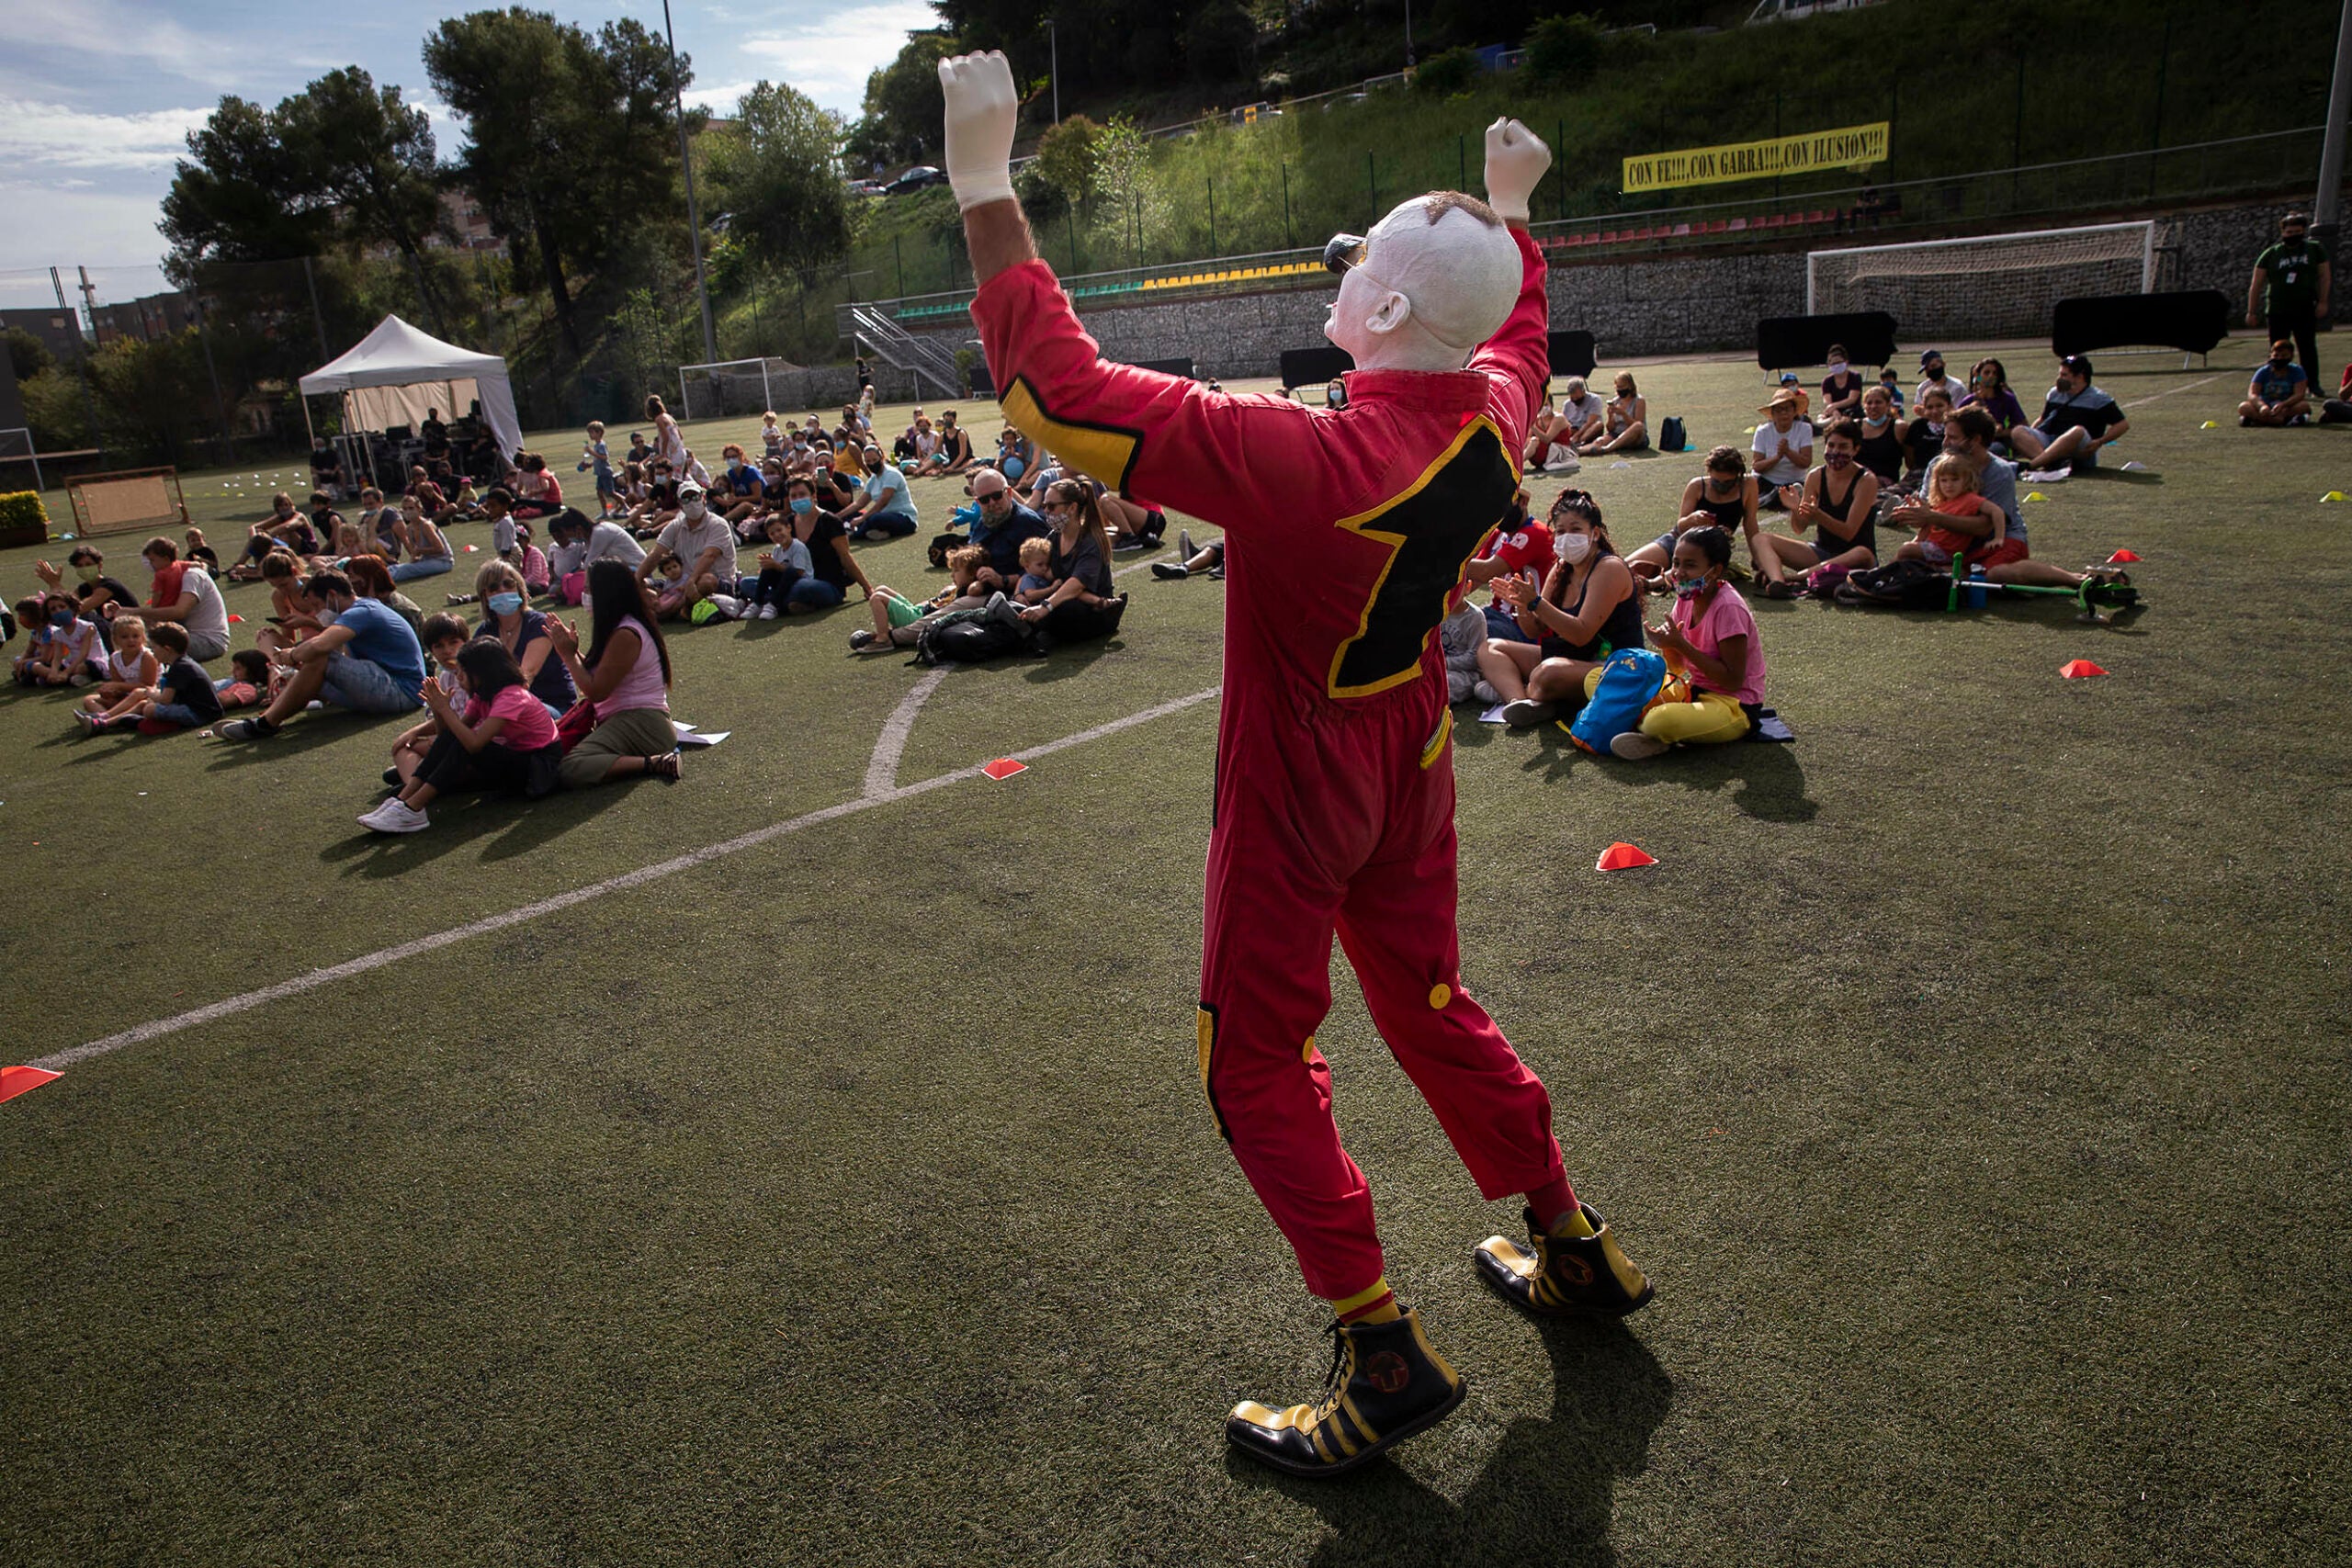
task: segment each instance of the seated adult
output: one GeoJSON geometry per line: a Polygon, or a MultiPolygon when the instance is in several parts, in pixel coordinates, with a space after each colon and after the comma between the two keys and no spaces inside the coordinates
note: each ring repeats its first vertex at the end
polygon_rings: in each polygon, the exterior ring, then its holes
{"type": "Polygon", "coordinates": [[[722,447],[723,468],[716,481],[712,508],[742,536],[742,526],[761,513],[761,472],[751,466],[741,445],[729,442],[722,447]]]}
{"type": "MultiPolygon", "coordinates": [[[[1056,483],[1044,500],[1044,517],[1054,527],[1047,572],[1053,583],[1046,600],[1013,612],[1036,633],[1039,646],[1103,637],[1116,629],[1125,604],[1124,597],[1115,594],[1109,564],[1111,544],[1091,486],[1068,478],[1056,483]]],[[[1010,599],[990,601],[1010,610],[1010,599]]]]}
{"type": "Polygon", "coordinates": [[[832,454],[820,452],[816,456],[809,476],[815,490],[815,499],[820,506],[838,513],[856,501],[862,491],[863,474],[853,475],[839,468],[832,454]]]}
{"type": "Polygon", "coordinates": [[[429,407],[424,420],[421,423],[420,431],[425,454],[431,457],[446,457],[450,447],[448,428],[440,416],[437,408],[429,407]]]}
{"type": "Polygon", "coordinates": [[[1504,704],[1502,717],[1514,728],[1531,728],[1556,717],[1559,703],[1582,693],[1587,677],[1617,649],[1642,647],[1641,591],[1609,538],[1598,502],[1584,491],[1567,490],[1555,500],[1550,517],[1555,559],[1539,592],[1533,582],[1515,575],[1496,579],[1495,598],[1513,611],[1525,639],[1488,639],[1477,653],[1477,671],[1504,704]]]}
{"type": "Polygon", "coordinates": [[[484,564],[476,574],[475,593],[485,613],[473,636],[495,637],[514,658],[529,690],[558,716],[570,708],[575,698],[574,684],[548,636],[548,616],[528,605],[528,594],[523,577],[510,563],[494,560],[484,564]]]}
{"type": "Polygon", "coordinates": [[[1931,391],[1941,391],[1949,407],[1957,407],[1969,390],[1958,379],[1949,375],[1944,355],[1939,350],[1926,350],[1920,355],[1921,379],[1915,389],[1911,406],[1914,414],[1924,413],[1927,398],[1931,391]]]}
{"type": "Polygon", "coordinates": [[[313,525],[297,508],[290,493],[279,492],[272,497],[272,514],[249,526],[247,543],[239,559],[229,568],[227,575],[233,581],[251,581],[257,577],[259,562],[272,551],[283,547],[304,558],[318,555],[322,544],[313,525]]]}
{"type": "MultiPolygon", "coordinates": [[[[1669,669],[1684,676],[1690,683],[1689,700],[1658,702],[1644,713],[1639,728],[1613,738],[1610,748],[1620,759],[1637,760],[1657,756],[1675,746],[1729,742],[1748,733],[1765,694],[1766,664],[1758,628],[1749,608],[1727,578],[1732,542],[1726,531],[1712,526],[1689,530],[1678,540],[1672,565],[1676,599],[1668,621],[1647,628],[1650,640],[1664,655],[1669,669]]],[[[1598,669],[1588,679],[1588,694],[1600,678],[1598,669]]]]}
{"type": "Polygon", "coordinates": [[[1954,566],[1955,573],[1978,567],[1987,581],[1998,584],[2076,588],[2088,577],[2126,581],[2121,574],[2099,569],[2078,574],[2030,558],[2027,530],[2018,504],[2016,467],[1990,452],[1996,421],[1984,408],[1971,405],[1954,410],[1943,428],[1943,454],[1960,460],[1975,479],[1975,491],[1993,502],[2005,522],[1996,538],[1990,521],[1941,514],[1926,495],[1888,511],[1883,520],[1920,532],[1941,527],[1984,540],[1954,566]]]}
{"type": "Polygon", "coordinates": [[[1919,414],[1905,426],[1903,434],[1905,470],[1898,488],[1906,493],[1917,492],[1924,483],[1927,468],[1942,454],[1943,429],[1952,411],[1953,402],[1940,388],[1931,388],[1921,400],[1919,414]]]}
{"type": "Polygon", "coordinates": [[[2267,361],[2256,369],[2249,384],[2248,394],[2238,409],[2241,426],[2285,426],[2309,423],[2311,378],[2293,359],[2295,349],[2290,338],[2282,337],[2271,342],[2267,361]]]}
{"type": "Polygon", "coordinates": [[[1778,510],[1781,488],[1800,482],[1814,464],[1815,429],[1802,415],[1803,393],[1797,389],[1783,386],[1760,411],[1768,419],[1755,430],[1751,445],[1760,507],[1778,510]]]}
{"type": "Polygon", "coordinates": [[[1634,379],[1629,373],[1619,373],[1614,381],[1615,398],[1603,406],[1603,428],[1599,436],[1578,447],[1582,457],[1644,449],[1649,445],[1646,425],[1646,401],[1639,395],[1634,379]]]}
{"type": "Polygon", "coordinates": [[[443,488],[422,465],[412,465],[405,495],[417,501],[424,513],[428,518],[438,521],[449,507],[449,500],[443,488]]]}
{"type": "MultiPolygon", "coordinates": [[[[1054,530],[1037,512],[1015,502],[1004,476],[989,468],[974,474],[969,487],[979,513],[972,527],[970,542],[988,551],[988,563],[979,570],[976,586],[983,593],[1014,592],[1021,575],[1020,547],[1025,539],[1046,536],[1054,530]]],[[[1058,479],[1054,485],[1077,481],[1058,479]]]]}
{"type": "Polygon", "coordinates": [[[1794,597],[1799,590],[1790,574],[1826,567],[1858,570],[1876,564],[1876,541],[1873,513],[1878,499],[1878,478],[1859,462],[1862,433],[1858,421],[1841,418],[1829,425],[1821,438],[1825,463],[1808,473],[1802,486],[1793,486],[1782,496],[1791,529],[1796,535],[1817,529],[1815,542],[1760,530],[1749,539],[1751,554],[1764,582],[1762,594],[1778,600],[1794,597]]]}
{"type": "MultiPolygon", "coordinates": [[[[150,600],[138,613],[151,629],[160,620],[176,622],[188,635],[187,657],[200,663],[210,662],[228,652],[229,615],[219,587],[199,565],[180,561],[176,544],[159,536],[143,546],[141,556],[153,576],[150,600]]],[[[109,619],[119,607],[110,604],[100,607],[109,619]]]]}
{"type": "Polygon", "coordinates": [[[1976,363],[1971,373],[1971,389],[1956,407],[1977,407],[1994,420],[1996,442],[2011,444],[2013,432],[2031,430],[2020,402],[2007,380],[2005,366],[1996,358],[1988,357],[1976,363]]]}
{"type": "Polygon", "coordinates": [[[437,525],[413,501],[413,494],[404,500],[396,531],[400,546],[410,558],[390,566],[390,575],[396,583],[449,572],[454,569],[454,548],[437,525]]]}
{"type": "Polygon", "coordinates": [[[1863,379],[1850,366],[1844,344],[1831,344],[1827,351],[1826,375],[1821,385],[1821,393],[1824,400],[1822,412],[1825,423],[1838,418],[1858,416],[1860,412],[1863,379]]]}
{"type": "Polygon", "coordinates": [[[1744,457],[1737,448],[1725,445],[1709,451],[1701,475],[1688,482],[1680,499],[1679,518],[1668,531],[1633,553],[1627,560],[1629,570],[1645,588],[1662,581],[1670,565],[1674,547],[1681,534],[1694,527],[1719,525],[1734,537],[1746,536],[1753,557],[1759,531],[1758,514],[1764,489],[1757,475],[1748,472],[1744,457]]]}
{"type": "Polygon", "coordinates": [[[945,476],[964,473],[973,466],[974,456],[968,433],[961,427],[956,410],[943,411],[940,420],[937,446],[919,469],[922,474],[945,476]]]}
{"type": "Polygon", "coordinates": [[[850,538],[862,539],[872,536],[897,537],[913,534],[919,524],[906,477],[897,466],[884,462],[878,447],[868,446],[864,455],[867,473],[862,495],[840,513],[850,538]]]}
{"type": "Polygon", "coordinates": [[[128,585],[104,573],[104,554],[96,546],[79,542],[69,554],[67,565],[74,571],[76,582],[67,587],[62,571],[46,560],[36,562],[35,574],[52,591],[63,592],[74,602],[77,615],[97,624],[105,631],[110,604],[121,610],[137,610],[140,600],[128,585]]]}
{"type": "Polygon", "coordinates": [[[848,584],[854,581],[870,599],[875,588],[849,547],[849,535],[841,516],[825,506],[810,477],[796,476],[787,483],[787,506],[796,538],[808,549],[810,574],[794,582],[786,592],[785,611],[787,615],[807,614],[843,603],[848,584]]]}
{"type": "Polygon", "coordinates": [[[379,557],[366,553],[352,555],[341,567],[358,596],[385,605],[401,617],[419,636],[422,646],[423,608],[399,591],[390,573],[388,564],[379,557]]]}
{"type": "Polygon", "coordinates": [[[1896,483],[1902,475],[1905,456],[1897,393],[1882,385],[1874,385],[1863,391],[1860,421],[1861,437],[1859,459],[1862,467],[1876,476],[1883,490],[1896,483]]]}
{"type": "Polygon", "coordinates": [[[1589,444],[1603,438],[1606,429],[1606,405],[1599,396],[1591,392],[1584,377],[1569,377],[1564,384],[1560,412],[1563,434],[1554,439],[1579,452],[1589,444]]]}
{"type": "Polygon", "coordinates": [[[2093,384],[2090,360],[2079,355],[2063,357],[2039,418],[2032,428],[2013,431],[2012,441],[2030,482],[2051,482],[2082,468],[2096,467],[2098,449],[2128,434],[2130,422],[2113,398],[2093,384]]]}
{"type": "Polygon", "coordinates": [[[658,625],[651,596],[637,574],[618,560],[606,558],[589,567],[585,599],[590,619],[590,641],[583,656],[574,627],[559,618],[549,620],[548,633],[582,700],[593,705],[594,726],[562,760],[557,774],[563,788],[581,788],[647,774],[675,783],[681,773],[667,697],[672,680],[672,664],[658,625]]]}
{"type": "Polygon", "coordinates": [[[576,508],[568,508],[548,523],[554,547],[550,553],[550,573],[555,591],[566,604],[579,604],[585,594],[585,570],[597,559],[618,559],[633,570],[644,559],[645,550],[625,528],[613,522],[590,519],[576,508]]]}
{"type": "Polygon", "coordinates": [[[709,511],[702,487],[691,479],[678,487],[681,512],[659,535],[635,571],[639,582],[649,582],[667,560],[678,560],[683,570],[674,587],[662,596],[662,613],[676,618],[687,618],[697,601],[714,594],[732,595],[738,573],[736,536],[724,520],[709,511]]]}
{"type": "Polygon", "coordinates": [[[373,716],[410,713],[421,707],[425,659],[416,633],[391,607],[358,596],[346,574],[333,570],[316,572],[303,584],[303,593],[324,624],[322,630],[286,650],[293,667],[279,693],[260,715],[221,726],[218,733],[228,741],[251,741],[270,738],[314,699],[333,707],[373,716]]]}
{"type": "Polygon", "coordinates": [[[560,481],[541,454],[527,451],[517,455],[515,488],[511,504],[512,513],[516,517],[529,519],[549,516],[562,509],[564,502],[560,481]]]}

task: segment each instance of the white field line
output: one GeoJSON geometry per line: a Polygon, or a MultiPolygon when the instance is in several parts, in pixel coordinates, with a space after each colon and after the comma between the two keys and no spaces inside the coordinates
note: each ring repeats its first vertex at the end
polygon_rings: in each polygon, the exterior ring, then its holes
{"type": "Polygon", "coordinates": [[[2119,406],[2128,409],[2140,407],[2163,398],[2206,385],[2214,380],[2238,372],[2224,369],[2196,380],[2123,403],[2119,406]]]}
{"type": "Polygon", "coordinates": [[[945,662],[924,674],[908,692],[886,723],[874,749],[865,780],[864,795],[873,797],[888,794],[896,787],[899,764],[919,710],[955,666],[945,662]]]}
{"type": "MultiPolygon", "coordinates": [[[[36,1059],[28,1065],[55,1073],[120,1049],[233,1015],[562,910],[608,894],[642,886],[851,815],[983,775],[978,763],[928,779],[869,794],[783,821],[605,880],[175,1015],[152,1021],[36,1059]]],[[[1011,755],[1025,762],[1182,712],[1217,696],[1220,688],[1212,687],[1011,755]]]]}

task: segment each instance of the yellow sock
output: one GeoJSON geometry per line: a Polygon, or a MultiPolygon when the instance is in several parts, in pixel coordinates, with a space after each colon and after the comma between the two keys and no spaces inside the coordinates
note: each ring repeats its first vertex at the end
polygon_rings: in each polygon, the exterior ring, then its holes
{"type": "Polygon", "coordinates": [[[1567,1239],[1588,1238],[1597,1235],[1580,1205],[1565,1214],[1550,1227],[1550,1233],[1553,1236],[1567,1239]]]}
{"type": "Polygon", "coordinates": [[[1383,1276],[1365,1290],[1331,1301],[1332,1309],[1342,1324],[1373,1324],[1395,1321],[1403,1315],[1396,1303],[1393,1292],[1383,1276]]]}

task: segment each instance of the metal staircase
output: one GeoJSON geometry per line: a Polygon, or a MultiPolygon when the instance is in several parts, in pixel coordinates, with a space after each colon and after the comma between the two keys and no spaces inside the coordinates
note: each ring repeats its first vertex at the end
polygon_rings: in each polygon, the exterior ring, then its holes
{"type": "Polygon", "coordinates": [[[962,381],[953,351],[935,339],[921,337],[908,332],[884,310],[873,305],[859,303],[846,306],[854,334],[863,344],[892,366],[908,371],[917,378],[918,389],[925,378],[937,385],[943,395],[951,400],[961,396],[962,381]]]}

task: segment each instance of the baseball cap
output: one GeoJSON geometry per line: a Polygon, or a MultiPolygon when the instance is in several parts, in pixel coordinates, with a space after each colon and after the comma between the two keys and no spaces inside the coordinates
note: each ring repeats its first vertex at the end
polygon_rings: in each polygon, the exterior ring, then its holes
{"type": "Polygon", "coordinates": [[[1919,356],[1919,362],[1922,367],[1931,361],[1940,359],[1944,357],[1942,351],[1930,349],[1922,352],[1919,356]]]}
{"type": "Polygon", "coordinates": [[[689,479],[679,485],[677,493],[682,497],[690,494],[700,495],[705,493],[705,489],[698,481],[689,479]]]}
{"type": "Polygon", "coordinates": [[[1792,371],[1783,371],[1780,378],[1780,383],[1784,386],[1799,385],[1800,378],[1792,371]]]}

